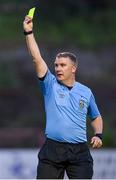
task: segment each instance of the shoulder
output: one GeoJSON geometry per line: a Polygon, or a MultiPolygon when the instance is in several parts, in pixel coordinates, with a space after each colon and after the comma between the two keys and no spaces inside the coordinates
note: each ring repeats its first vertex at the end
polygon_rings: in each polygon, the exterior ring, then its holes
{"type": "Polygon", "coordinates": [[[44,82],[52,80],[54,81],[56,79],[54,75],[53,75],[49,69],[48,69],[44,77],[39,78],[39,80],[44,82]]]}
{"type": "Polygon", "coordinates": [[[92,93],[91,89],[85,85],[81,83],[77,82],[77,88],[79,92],[80,90],[80,93],[86,95],[84,96],[89,96],[90,97],[92,93]]]}
{"type": "Polygon", "coordinates": [[[77,82],[77,84],[78,88],[82,90],[83,91],[91,92],[91,89],[87,86],[81,83],[77,82]]]}

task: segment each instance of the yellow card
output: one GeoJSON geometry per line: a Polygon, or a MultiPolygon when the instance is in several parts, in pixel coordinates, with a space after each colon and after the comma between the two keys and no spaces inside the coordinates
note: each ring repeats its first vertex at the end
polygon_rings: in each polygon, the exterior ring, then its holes
{"type": "Polygon", "coordinates": [[[35,7],[34,7],[30,9],[27,16],[29,16],[32,20],[34,15],[35,9],[35,7]]]}

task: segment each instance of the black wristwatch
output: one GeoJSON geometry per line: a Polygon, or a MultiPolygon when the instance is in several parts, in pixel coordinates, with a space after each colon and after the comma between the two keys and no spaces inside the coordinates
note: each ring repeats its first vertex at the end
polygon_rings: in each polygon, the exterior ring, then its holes
{"type": "Polygon", "coordinates": [[[102,141],[103,137],[103,134],[101,133],[97,133],[93,136],[99,137],[102,141]]]}
{"type": "Polygon", "coordinates": [[[33,33],[32,29],[31,31],[26,32],[28,31],[24,31],[24,34],[25,36],[33,33]]]}

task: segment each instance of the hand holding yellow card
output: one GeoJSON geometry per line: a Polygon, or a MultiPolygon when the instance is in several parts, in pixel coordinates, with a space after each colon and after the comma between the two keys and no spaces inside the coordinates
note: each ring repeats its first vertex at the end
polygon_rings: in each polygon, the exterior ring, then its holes
{"type": "Polygon", "coordinates": [[[34,7],[30,9],[27,16],[31,18],[32,20],[35,12],[35,7],[34,7]]]}

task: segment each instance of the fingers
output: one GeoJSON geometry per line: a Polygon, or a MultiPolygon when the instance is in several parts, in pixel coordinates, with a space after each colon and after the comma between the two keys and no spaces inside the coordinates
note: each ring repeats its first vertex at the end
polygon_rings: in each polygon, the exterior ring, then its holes
{"type": "Polygon", "coordinates": [[[32,23],[32,20],[29,16],[25,16],[24,23],[29,24],[31,21],[32,23]]]}
{"type": "Polygon", "coordinates": [[[91,140],[92,148],[100,148],[102,145],[102,140],[98,137],[94,136],[91,140]]]}
{"type": "Polygon", "coordinates": [[[30,16],[25,16],[25,18],[23,22],[23,27],[25,31],[31,31],[33,29],[33,25],[32,18],[28,17],[30,16]]]}

